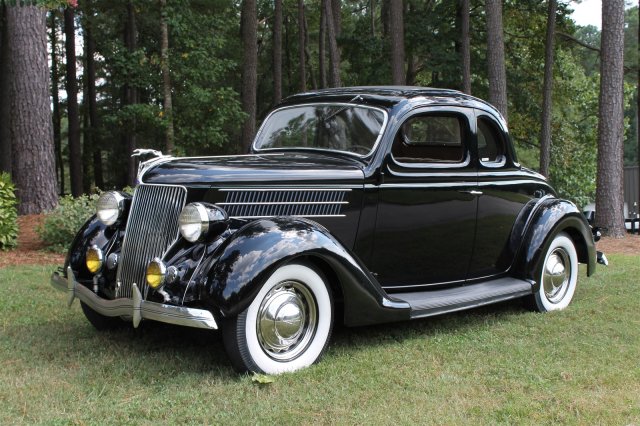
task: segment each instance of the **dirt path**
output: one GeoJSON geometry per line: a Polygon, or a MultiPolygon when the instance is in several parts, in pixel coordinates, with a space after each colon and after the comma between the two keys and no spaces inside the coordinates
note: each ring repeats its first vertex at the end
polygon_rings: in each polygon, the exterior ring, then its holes
{"type": "Polygon", "coordinates": [[[29,215],[18,217],[19,232],[18,239],[18,247],[10,251],[0,251],[0,268],[10,265],[17,265],[28,264],[32,265],[41,264],[58,264],[62,266],[65,257],[63,254],[53,253],[43,249],[43,244],[35,230],[41,224],[44,219],[44,215],[29,215]]]}

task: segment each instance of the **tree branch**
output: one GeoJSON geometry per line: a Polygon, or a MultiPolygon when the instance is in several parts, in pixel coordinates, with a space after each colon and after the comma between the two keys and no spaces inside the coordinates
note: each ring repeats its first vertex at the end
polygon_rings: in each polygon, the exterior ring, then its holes
{"type": "Polygon", "coordinates": [[[600,53],[600,49],[582,41],[568,34],[561,32],[556,32],[556,34],[576,43],[577,44],[583,47],[599,53],[600,53]]]}

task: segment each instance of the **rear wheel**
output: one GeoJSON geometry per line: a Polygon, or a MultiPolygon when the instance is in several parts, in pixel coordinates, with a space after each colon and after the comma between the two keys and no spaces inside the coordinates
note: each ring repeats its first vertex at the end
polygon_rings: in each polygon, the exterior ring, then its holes
{"type": "Polygon", "coordinates": [[[80,302],[82,311],[87,319],[97,330],[102,331],[111,330],[123,327],[125,323],[121,318],[117,317],[110,317],[100,314],[92,309],[87,305],[83,302],[80,302]]]}
{"type": "Polygon", "coordinates": [[[536,310],[543,312],[565,309],[571,301],[575,292],[577,282],[578,266],[578,262],[576,250],[573,242],[569,236],[564,233],[559,233],[552,241],[545,255],[539,279],[540,284],[539,289],[536,293],[532,295],[532,301],[536,310]]]}
{"type": "Polygon", "coordinates": [[[284,265],[276,270],[265,283],[251,304],[236,318],[229,320],[223,327],[225,348],[236,370],[273,374],[296,370],[309,366],[319,360],[327,346],[332,329],[333,319],[333,303],[330,290],[321,272],[309,265],[301,263],[284,265]]]}

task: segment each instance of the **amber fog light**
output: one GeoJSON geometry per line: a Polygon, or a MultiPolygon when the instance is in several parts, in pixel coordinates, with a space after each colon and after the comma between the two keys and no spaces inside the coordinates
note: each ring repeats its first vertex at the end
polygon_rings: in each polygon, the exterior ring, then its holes
{"type": "Polygon", "coordinates": [[[167,271],[165,264],[161,260],[156,258],[149,263],[147,267],[146,274],[147,283],[151,288],[156,289],[164,283],[167,271]]]}
{"type": "Polygon", "coordinates": [[[91,246],[86,253],[85,260],[87,269],[93,274],[97,273],[102,268],[104,257],[102,250],[95,246],[91,246]]]}

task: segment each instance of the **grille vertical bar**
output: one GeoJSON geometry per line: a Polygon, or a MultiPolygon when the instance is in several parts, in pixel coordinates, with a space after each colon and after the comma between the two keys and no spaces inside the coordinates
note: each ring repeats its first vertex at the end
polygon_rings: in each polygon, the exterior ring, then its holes
{"type": "Polygon", "coordinates": [[[169,247],[175,242],[179,235],[178,222],[178,217],[186,201],[186,188],[179,186],[149,185],[139,185],[135,191],[129,214],[121,256],[121,261],[118,267],[117,277],[120,287],[116,297],[127,298],[132,298],[132,284],[136,283],[144,296],[147,291],[147,286],[145,277],[146,267],[153,258],[162,256],[169,247]]]}

